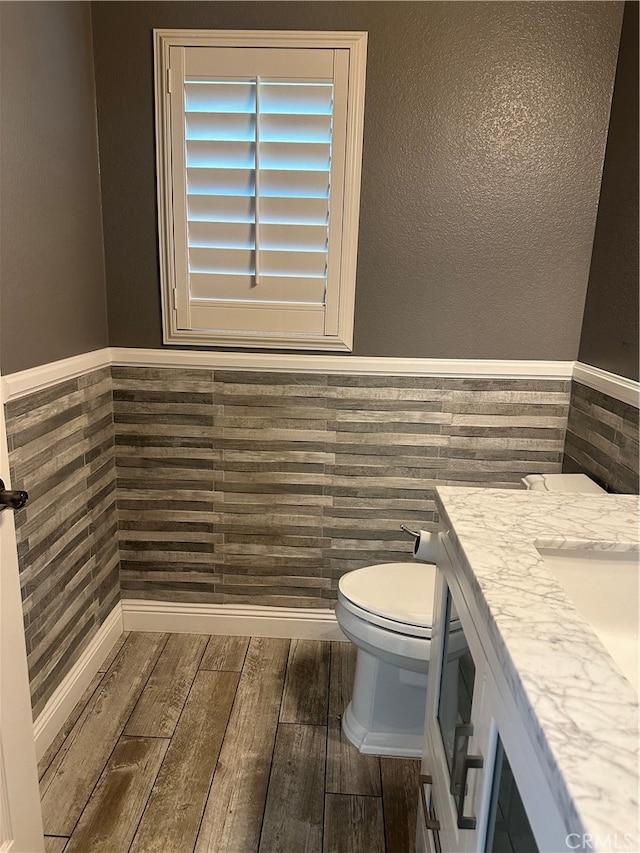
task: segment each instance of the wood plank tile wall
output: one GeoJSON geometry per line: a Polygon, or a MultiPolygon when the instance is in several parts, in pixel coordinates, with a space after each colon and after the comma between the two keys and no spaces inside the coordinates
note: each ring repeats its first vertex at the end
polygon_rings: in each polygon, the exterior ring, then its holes
{"type": "Polygon", "coordinates": [[[338,579],[345,571],[372,563],[407,559],[412,544],[398,529],[402,521],[428,529],[435,527],[433,492],[437,483],[517,487],[524,473],[560,471],[568,407],[569,381],[482,380],[131,368],[113,368],[122,591],[125,597],[183,601],[324,607],[335,598],[338,579]]]}
{"type": "Polygon", "coordinates": [[[563,469],[568,472],[581,472],[586,473],[610,491],[620,493],[639,494],[639,412],[637,408],[577,382],[573,382],[571,393],[563,469]]]}
{"type": "Polygon", "coordinates": [[[107,367],[6,404],[7,425],[12,483],[30,493],[29,505],[15,514],[27,649],[34,719],[120,598],[118,553],[111,371],[107,367]]]}

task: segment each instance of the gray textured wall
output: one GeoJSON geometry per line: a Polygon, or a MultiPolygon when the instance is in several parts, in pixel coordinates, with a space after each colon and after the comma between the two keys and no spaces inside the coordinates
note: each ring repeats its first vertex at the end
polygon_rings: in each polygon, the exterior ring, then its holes
{"type": "Polygon", "coordinates": [[[90,11],[87,3],[5,3],[0,4],[0,192],[3,210],[0,222],[0,341],[0,363],[3,374],[20,370],[105,346],[108,342],[99,183],[90,11]]]}
{"type": "Polygon", "coordinates": [[[151,28],[156,27],[355,29],[370,32],[354,353],[361,355],[447,357],[573,359],[577,356],[623,7],[621,3],[279,2],[97,2],[92,5],[111,345],[159,347],[161,340],[155,189],[151,28]]]}
{"type": "Polygon", "coordinates": [[[638,286],[638,151],[639,145],[638,122],[638,2],[626,2],[625,9],[598,214],[579,353],[579,360],[635,380],[639,378],[638,286]]]}

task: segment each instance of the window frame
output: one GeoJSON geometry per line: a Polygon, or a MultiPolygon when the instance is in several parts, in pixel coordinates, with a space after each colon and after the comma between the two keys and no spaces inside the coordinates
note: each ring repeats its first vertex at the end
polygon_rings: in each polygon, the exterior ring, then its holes
{"type": "MultiPolygon", "coordinates": [[[[367,32],[237,30],[173,30],[155,29],[154,34],[154,67],[157,197],[160,273],[164,344],[331,351],[352,351],[353,334],[364,116],[364,91],[366,67],[367,32]],[[348,89],[341,232],[339,289],[330,308],[337,317],[337,334],[241,332],[237,331],[184,329],[178,327],[176,307],[179,287],[189,285],[176,280],[173,193],[171,159],[172,153],[170,99],[171,86],[169,56],[173,46],[188,47],[324,48],[349,50],[348,89]]],[[[266,310],[273,311],[275,306],[266,306],[266,310]]]]}

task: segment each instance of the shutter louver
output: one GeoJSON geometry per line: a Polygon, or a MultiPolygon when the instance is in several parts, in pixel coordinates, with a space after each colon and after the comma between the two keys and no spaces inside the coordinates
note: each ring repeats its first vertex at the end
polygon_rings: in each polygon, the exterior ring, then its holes
{"type": "Polygon", "coordinates": [[[188,273],[191,299],[305,304],[324,306],[327,271],[333,83],[257,80],[185,79],[184,104],[188,273]]]}

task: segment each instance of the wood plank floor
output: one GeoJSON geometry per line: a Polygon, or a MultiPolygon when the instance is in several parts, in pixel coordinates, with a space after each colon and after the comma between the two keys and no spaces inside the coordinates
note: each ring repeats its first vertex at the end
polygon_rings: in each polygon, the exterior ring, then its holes
{"type": "Polygon", "coordinates": [[[419,761],[362,756],[343,736],[339,721],[348,701],[356,653],[351,644],[316,641],[131,632],[123,638],[84,695],[39,765],[47,853],[290,853],[410,853],[414,848],[419,761]]]}

